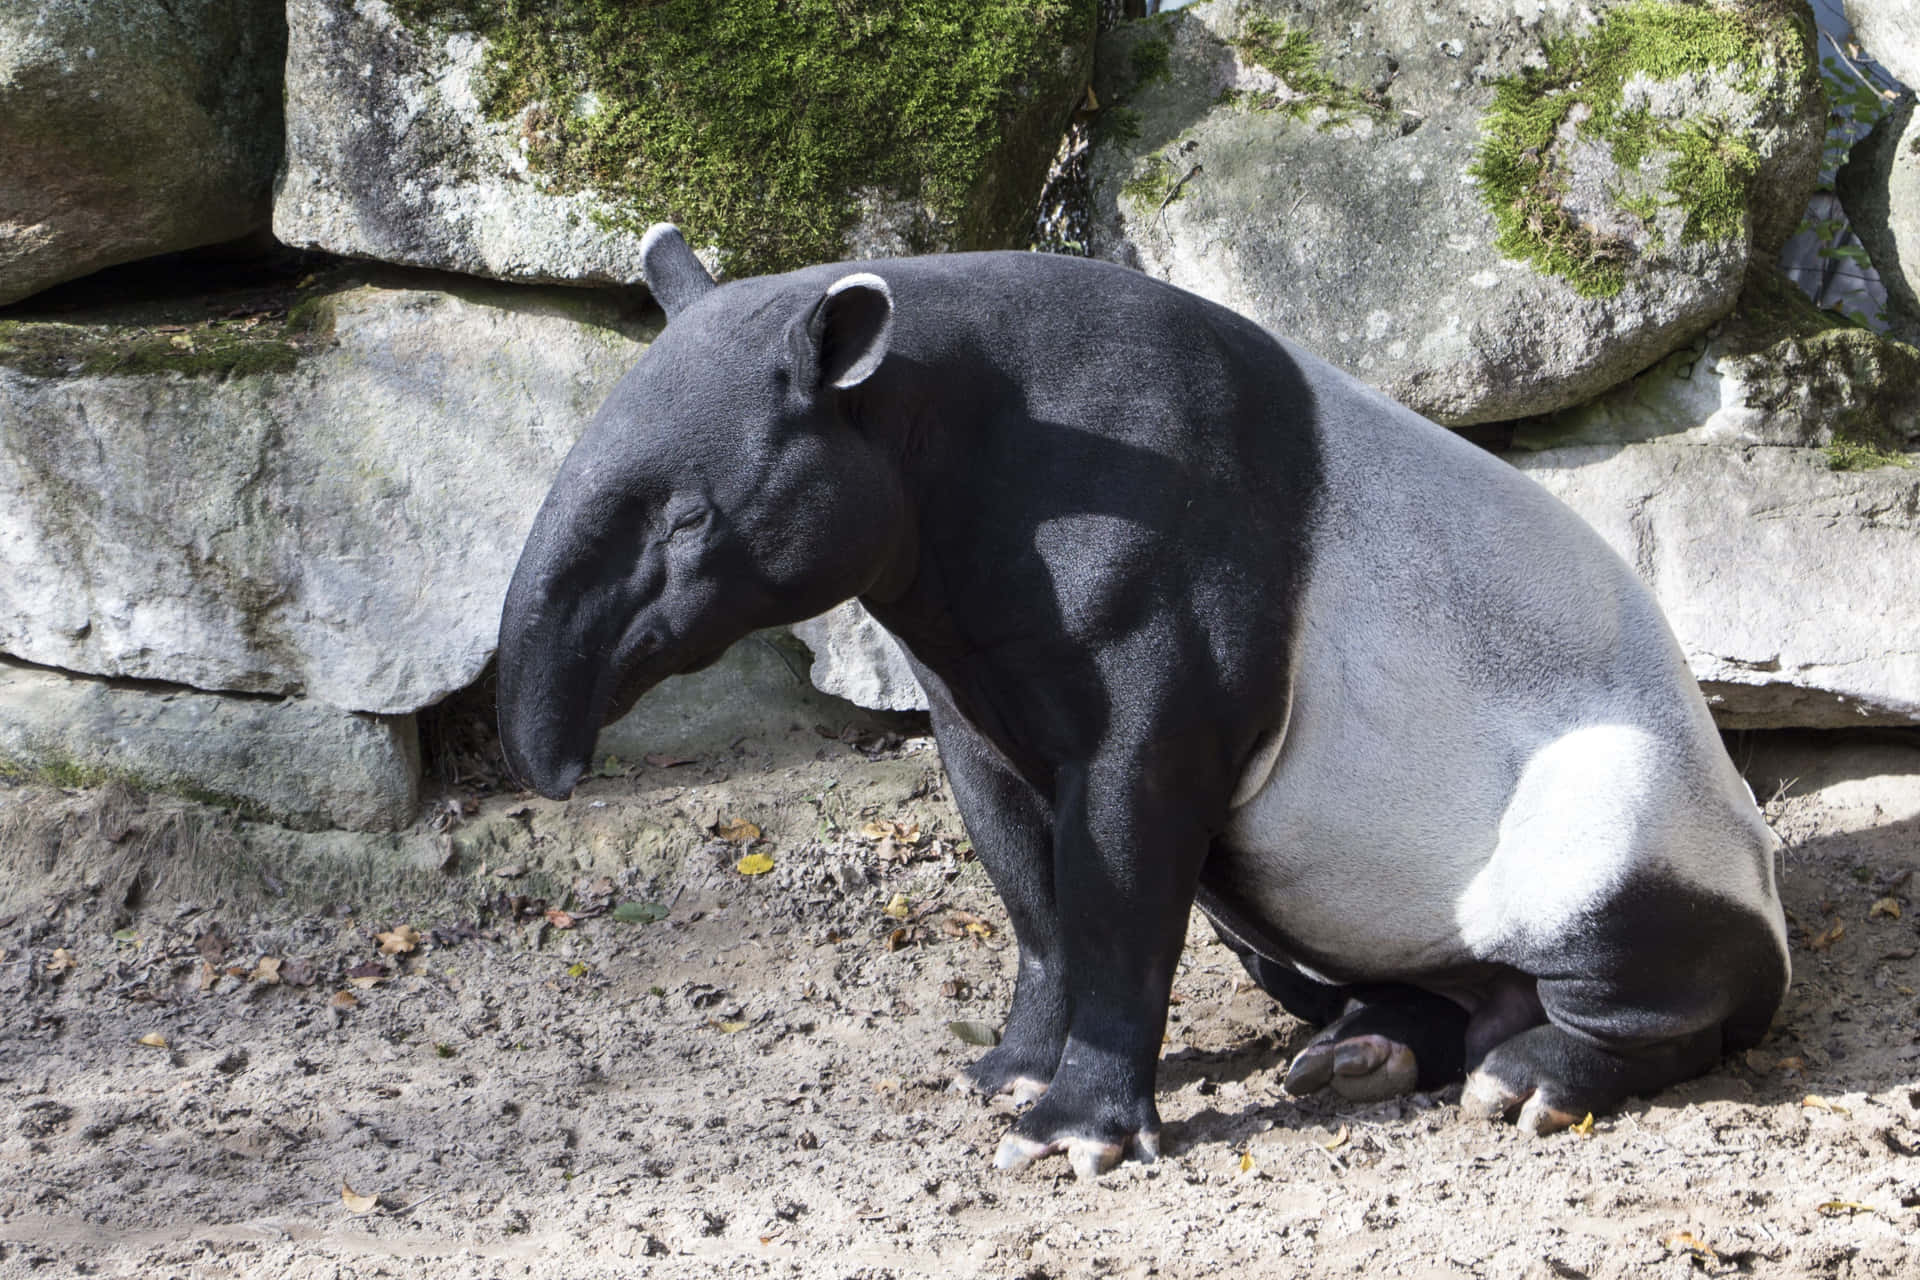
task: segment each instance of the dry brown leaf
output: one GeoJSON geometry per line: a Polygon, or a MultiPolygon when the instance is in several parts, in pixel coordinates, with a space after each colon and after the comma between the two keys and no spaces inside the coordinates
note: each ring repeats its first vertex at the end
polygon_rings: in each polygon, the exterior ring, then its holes
{"type": "Polygon", "coordinates": [[[696,762],[696,758],[674,756],[661,753],[648,753],[643,756],[644,762],[651,767],[660,768],[672,768],[696,762]]]}
{"type": "Polygon", "coordinates": [[[1806,1069],[1804,1059],[1796,1055],[1780,1058],[1774,1069],[1781,1072],[1802,1072],[1806,1069]]]}
{"type": "Polygon", "coordinates": [[[902,927],[892,930],[889,934],[885,943],[886,950],[890,952],[897,951],[903,947],[911,944],[918,939],[919,933],[917,927],[902,927]]]}
{"type": "Polygon", "coordinates": [[[161,1049],[167,1049],[169,1045],[165,1036],[157,1032],[151,1032],[138,1038],[137,1043],[143,1046],[161,1049]]]}
{"type": "Polygon", "coordinates": [[[1673,1231],[1662,1237],[1660,1241],[1669,1251],[1686,1251],[1705,1261],[1716,1261],[1719,1257],[1716,1250],[1690,1231],[1673,1231]]]}
{"type": "Polygon", "coordinates": [[[354,1191],[344,1180],[341,1185],[341,1198],[343,1203],[351,1213],[358,1215],[365,1214],[375,1209],[378,1202],[377,1196],[365,1196],[354,1191]]]}
{"type": "Polygon", "coordinates": [[[219,972],[213,965],[202,959],[199,963],[196,981],[197,990],[205,992],[211,989],[220,977],[219,972]]]}
{"type": "Polygon", "coordinates": [[[775,865],[774,859],[763,853],[751,853],[741,858],[736,864],[736,869],[740,874],[748,876],[757,876],[772,870],[775,865]]]}
{"type": "Polygon", "coordinates": [[[1343,1124],[1338,1131],[1317,1143],[1325,1150],[1332,1151],[1348,1143],[1350,1139],[1350,1128],[1343,1124]]]}
{"type": "Polygon", "coordinates": [[[342,990],[337,992],[329,998],[328,1004],[331,1009],[342,1011],[349,1010],[356,1006],[358,1002],[357,998],[351,992],[342,990]]]}
{"type": "Polygon", "coordinates": [[[386,932],[376,933],[375,937],[378,942],[382,953],[395,955],[408,954],[417,949],[421,940],[421,935],[413,926],[404,924],[386,932]]]}
{"type": "Polygon", "coordinates": [[[77,963],[70,951],[65,948],[55,948],[45,965],[46,972],[56,976],[64,974],[74,969],[77,963]]]}
{"type": "Polygon", "coordinates": [[[1823,1096],[1808,1094],[1801,1100],[1801,1107],[1811,1109],[1818,1109],[1843,1116],[1850,1116],[1850,1110],[1846,1107],[1831,1101],[1823,1096]]]}
{"type": "Polygon", "coordinates": [[[746,843],[762,838],[762,830],[752,822],[735,818],[722,818],[714,827],[714,834],[723,840],[734,843],[746,843]]]}
{"type": "Polygon", "coordinates": [[[559,908],[549,908],[545,913],[545,918],[549,924],[558,929],[564,930],[574,928],[576,919],[569,913],[559,908]]]}
{"type": "Polygon", "coordinates": [[[1809,949],[1820,952],[1824,952],[1845,936],[1845,925],[1843,921],[1835,921],[1829,928],[1810,940],[1807,945],[1809,949]]]}
{"type": "Polygon", "coordinates": [[[1876,900],[1872,905],[1869,912],[1869,919],[1880,917],[1884,917],[1897,920],[1901,918],[1902,912],[1899,902],[1889,895],[1876,900]]]}
{"type": "Polygon", "coordinates": [[[252,980],[267,985],[275,985],[281,982],[280,969],[283,962],[279,957],[262,956],[250,976],[252,980]]]}
{"type": "Polygon", "coordinates": [[[877,841],[890,837],[892,833],[892,824],[875,821],[868,821],[859,828],[859,835],[866,839],[877,841]]]}

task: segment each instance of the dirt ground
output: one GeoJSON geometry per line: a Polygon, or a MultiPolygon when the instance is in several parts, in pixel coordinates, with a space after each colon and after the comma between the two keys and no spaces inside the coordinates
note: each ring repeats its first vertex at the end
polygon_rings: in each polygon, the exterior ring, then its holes
{"type": "Polygon", "coordinates": [[[1547,1140],[1459,1120],[1456,1090],[1370,1107],[1287,1098],[1279,1079],[1304,1029],[1281,1014],[1196,919],[1159,1076],[1166,1156],[1077,1184],[1059,1159],[1014,1176],[987,1167],[1009,1110],[947,1089],[952,1074],[976,1052],[950,1024],[997,1024],[1010,993],[1014,954],[1003,914],[966,844],[926,739],[831,741],[799,731],[709,760],[611,768],[567,804],[454,790],[429,827],[386,844],[293,837],[131,793],[0,790],[0,1280],[23,1276],[233,1277],[992,1276],[1920,1276],[1920,829],[1920,738],[1747,735],[1732,742],[1783,837],[1796,983],[1770,1041],[1703,1079],[1547,1140]]]}

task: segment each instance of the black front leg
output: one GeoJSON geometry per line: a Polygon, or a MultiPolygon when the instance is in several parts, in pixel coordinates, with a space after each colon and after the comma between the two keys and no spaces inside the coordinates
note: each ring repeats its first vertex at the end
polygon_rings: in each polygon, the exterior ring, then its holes
{"type": "Polygon", "coordinates": [[[1016,1170],[1049,1153],[1064,1152],[1078,1177],[1096,1176],[1130,1152],[1145,1162],[1158,1157],[1160,1124],[1153,1091],[1172,983],[1209,838],[1202,819],[1214,791],[1179,752],[1134,749],[1061,770],[1055,804],[1054,880],[1059,902],[1058,922],[1072,1010],[1066,1040],[1050,1089],[1004,1139],[995,1158],[996,1166],[1016,1170]]]}
{"type": "Polygon", "coordinates": [[[1016,986],[1001,1043],[978,1059],[965,1073],[972,1086],[989,1095],[1010,1091],[1023,1104],[1042,1095],[1053,1077],[1067,1037],[1071,1011],[1054,888],[1053,813],[1041,793],[1019,775],[998,751],[956,713],[940,682],[923,669],[917,671],[929,697],[934,729],[953,794],[974,847],[1008,913],[1018,949],[1016,986]]]}

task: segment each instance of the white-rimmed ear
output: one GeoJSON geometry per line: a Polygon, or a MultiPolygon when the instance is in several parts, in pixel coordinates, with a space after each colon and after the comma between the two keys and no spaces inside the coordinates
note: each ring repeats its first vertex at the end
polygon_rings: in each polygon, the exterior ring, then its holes
{"type": "Polygon", "coordinates": [[[886,355],[893,318],[893,302],[888,284],[876,274],[859,271],[842,278],[830,286],[794,335],[799,352],[813,368],[812,386],[846,389],[859,385],[872,375],[886,355]]]}
{"type": "Polygon", "coordinates": [[[640,252],[643,279],[669,319],[716,287],[716,283],[672,223],[656,223],[643,236],[640,252]]]}

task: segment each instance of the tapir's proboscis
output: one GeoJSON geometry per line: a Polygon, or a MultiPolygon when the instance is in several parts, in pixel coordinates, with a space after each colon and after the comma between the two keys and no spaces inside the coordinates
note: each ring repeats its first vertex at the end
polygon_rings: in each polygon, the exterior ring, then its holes
{"type": "Polygon", "coordinates": [[[745,634],[858,598],[911,655],[957,804],[1018,940],[1018,977],[1002,1040],[968,1069],[973,1086],[1035,1100],[1004,1137],[994,1163],[1012,1169],[1060,1152],[1083,1177],[1160,1147],[1154,1086],[1172,980],[1195,902],[1268,993],[1321,1030],[1290,1064],[1286,1088],[1370,1100],[1465,1079],[1463,1110],[1545,1133],[1695,1075],[1763,1035],[1789,980],[1773,838],[1730,760],[1652,594],[1594,532],[1516,470],[1231,311],[1117,265],[1040,254],[978,253],[824,266],[717,285],[674,228],[648,233],[644,273],[669,322],[567,457],[531,531],[504,605],[499,651],[499,717],[509,767],[546,796],[567,797],[588,767],[599,728],[663,678],[707,664],[745,634]]]}

